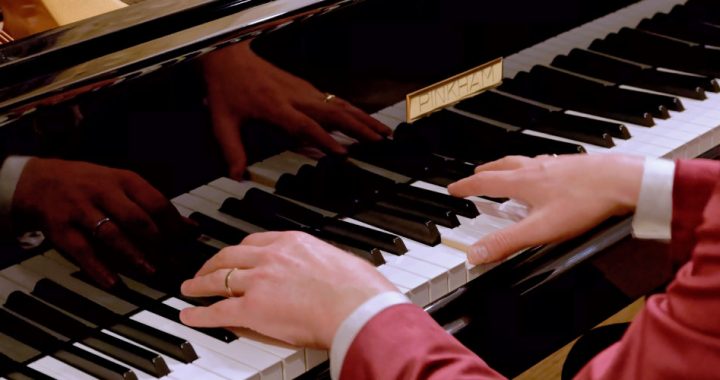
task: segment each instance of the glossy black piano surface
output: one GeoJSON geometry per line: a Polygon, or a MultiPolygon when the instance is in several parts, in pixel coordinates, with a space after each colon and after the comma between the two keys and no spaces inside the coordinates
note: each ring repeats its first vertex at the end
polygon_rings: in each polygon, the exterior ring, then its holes
{"type": "MultiPolygon", "coordinates": [[[[230,40],[258,30],[254,22],[235,29],[225,26],[207,27],[217,35],[186,34],[183,41],[174,45],[153,44],[165,35],[198,26],[213,25],[215,18],[231,17],[242,8],[258,6],[254,1],[196,1],[194,11],[180,11],[172,23],[163,23],[159,14],[137,11],[163,2],[146,0],[123,10],[143,15],[143,19],[112,30],[101,29],[58,47],[59,60],[43,48],[88,26],[83,23],[47,32],[0,48],[0,108],[2,143],[5,154],[39,154],[88,161],[135,170],[172,198],[225,175],[226,168],[210,130],[210,117],[204,102],[204,85],[197,58],[176,64],[183,57],[192,58],[230,40]],[[130,51],[142,42],[161,48],[136,62],[102,60],[120,50],[130,51]],[[107,69],[78,71],[76,64],[91,59],[107,69]],[[84,118],[78,124],[71,108],[80,107],[84,118]],[[76,73],[80,81],[66,80],[64,72],[76,73]],[[10,59],[14,49],[24,49],[17,59],[10,59]],[[143,68],[160,68],[143,76],[143,68]],[[35,112],[13,120],[30,108],[35,112]]],[[[500,56],[506,56],[635,2],[626,0],[579,2],[570,0],[485,2],[474,0],[367,0],[263,34],[252,42],[255,51],[280,67],[373,113],[404,99],[404,94],[500,56]]],[[[646,252],[665,248],[628,239],[626,222],[612,221],[597,231],[563,244],[529,251],[507,262],[437,302],[428,309],[442,325],[462,326],[455,335],[504,375],[515,376],[637,298],[661,286],[669,277],[669,263],[646,252]]],[[[257,122],[242,129],[252,162],[292,148],[295,143],[275,127],[257,122]]],[[[441,112],[416,125],[398,127],[397,144],[412,144],[445,131],[432,123],[443,118],[441,112]]],[[[518,145],[513,153],[575,153],[573,144],[547,146],[534,142],[523,145],[502,134],[503,147],[518,145]]],[[[438,138],[435,145],[421,145],[451,155],[455,151],[466,151],[459,164],[475,164],[496,157],[502,150],[481,155],[445,144],[438,138]]],[[[440,174],[423,179],[443,185],[464,171],[462,165],[447,169],[440,174]]],[[[627,138],[619,123],[588,127],[590,131],[604,128],[614,138],[627,138]]],[[[2,259],[9,265],[25,254],[9,247],[2,259]]],[[[320,368],[306,376],[323,376],[320,368]]],[[[320,5],[331,6],[335,1],[323,1],[320,5]]]]}

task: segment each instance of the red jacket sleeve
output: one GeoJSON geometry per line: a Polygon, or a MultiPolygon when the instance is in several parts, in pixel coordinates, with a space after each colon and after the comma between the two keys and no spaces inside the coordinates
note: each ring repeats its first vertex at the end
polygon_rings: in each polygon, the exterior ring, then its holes
{"type": "Polygon", "coordinates": [[[704,160],[678,161],[676,169],[673,193],[672,254],[677,261],[688,261],[680,269],[664,294],[655,295],[649,298],[643,311],[637,316],[621,341],[601,353],[585,366],[578,376],[582,379],[702,379],[717,378],[720,373],[720,269],[720,163],[704,160]]]}
{"type": "Polygon", "coordinates": [[[445,331],[426,313],[419,307],[409,304],[403,304],[390,307],[371,319],[359,332],[346,354],[340,375],[341,380],[360,379],[371,379],[375,380],[394,379],[499,379],[504,378],[491,369],[478,357],[445,331]]]}
{"type": "Polygon", "coordinates": [[[712,194],[720,175],[720,162],[707,160],[695,159],[697,160],[681,160],[676,162],[676,167],[673,186],[673,209],[671,255],[675,262],[683,264],[689,260],[692,250],[696,243],[694,232],[702,221],[702,214],[712,194]]]}

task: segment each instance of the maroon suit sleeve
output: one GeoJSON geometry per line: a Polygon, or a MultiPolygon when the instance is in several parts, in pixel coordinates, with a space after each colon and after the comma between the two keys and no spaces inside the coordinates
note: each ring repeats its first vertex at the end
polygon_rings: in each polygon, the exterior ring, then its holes
{"type": "Polygon", "coordinates": [[[702,221],[702,215],[711,195],[720,176],[720,162],[707,160],[695,159],[697,160],[683,160],[677,161],[673,187],[673,209],[671,255],[676,262],[683,264],[689,260],[692,250],[696,243],[694,233],[702,221]]]}
{"type": "Polygon", "coordinates": [[[341,380],[360,379],[382,380],[387,379],[499,379],[504,378],[488,367],[483,361],[435,323],[433,319],[419,307],[409,304],[404,304],[391,307],[381,312],[367,323],[358,334],[346,354],[340,375],[341,380]]]}
{"type": "Polygon", "coordinates": [[[702,160],[677,162],[673,192],[672,251],[675,259],[689,261],[682,266],[665,293],[650,297],[641,313],[637,316],[621,341],[601,353],[583,368],[578,377],[584,379],[704,379],[717,378],[720,374],[720,163],[702,160]]]}

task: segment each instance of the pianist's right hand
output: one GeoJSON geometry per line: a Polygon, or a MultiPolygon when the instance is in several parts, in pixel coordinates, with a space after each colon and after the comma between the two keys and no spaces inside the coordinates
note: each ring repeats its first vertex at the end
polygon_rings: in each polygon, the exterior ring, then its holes
{"type": "Polygon", "coordinates": [[[644,159],[636,156],[612,155],[567,155],[563,156],[543,156],[534,158],[511,156],[477,167],[474,175],[450,185],[448,189],[452,195],[463,197],[474,195],[511,198],[529,205],[529,215],[521,221],[487,235],[468,249],[468,260],[473,264],[487,263],[501,260],[522,249],[548,243],[566,240],[589,230],[611,216],[631,213],[636,207],[644,166],[644,159]]]}
{"type": "Polygon", "coordinates": [[[135,173],[82,162],[33,158],[26,163],[16,187],[11,207],[14,227],[42,231],[58,250],[73,257],[81,267],[101,285],[107,287],[112,286],[118,279],[103,259],[104,255],[114,255],[113,260],[120,259],[121,263],[129,264],[149,274],[155,271],[142,252],[159,243],[160,232],[180,230],[185,222],[163,195],[135,173]]]}

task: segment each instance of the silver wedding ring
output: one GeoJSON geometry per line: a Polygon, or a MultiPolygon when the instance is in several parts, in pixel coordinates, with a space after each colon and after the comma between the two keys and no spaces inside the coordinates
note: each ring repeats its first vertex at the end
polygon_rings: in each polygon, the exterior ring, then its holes
{"type": "Polygon", "coordinates": [[[101,227],[105,224],[112,221],[109,217],[105,217],[96,222],[96,223],[94,227],[92,235],[94,236],[92,237],[97,237],[99,233],[101,227]]]}
{"type": "Polygon", "coordinates": [[[324,102],[328,103],[332,101],[332,100],[336,98],[336,95],[330,93],[326,93],[325,95],[324,102]]]}

